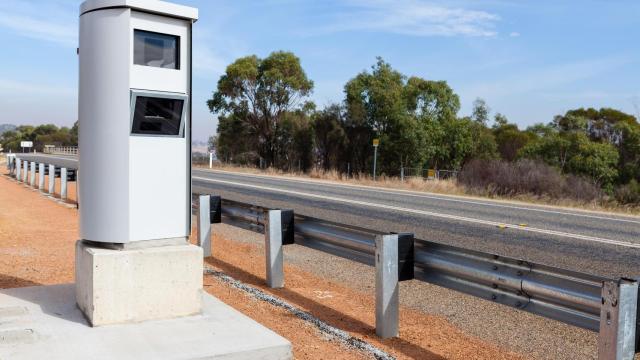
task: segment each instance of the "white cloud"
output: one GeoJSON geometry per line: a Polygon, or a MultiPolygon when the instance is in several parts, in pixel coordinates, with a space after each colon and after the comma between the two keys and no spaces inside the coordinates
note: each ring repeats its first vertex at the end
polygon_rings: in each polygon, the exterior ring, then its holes
{"type": "Polygon", "coordinates": [[[512,32],[508,35],[511,37],[519,37],[521,34],[518,32],[512,32]]]}
{"type": "Polygon", "coordinates": [[[34,1],[24,0],[20,1],[4,0],[0,6],[0,27],[20,36],[41,40],[53,42],[72,47],[77,45],[77,26],[78,8],[77,4],[69,1],[34,1]]]}
{"type": "Polygon", "coordinates": [[[488,37],[496,35],[495,25],[500,19],[499,15],[483,11],[473,10],[457,7],[449,7],[422,0],[351,0],[348,4],[349,11],[339,15],[335,21],[319,31],[322,32],[330,32],[353,31],[358,30],[384,32],[416,36],[473,36],[488,37]]]}

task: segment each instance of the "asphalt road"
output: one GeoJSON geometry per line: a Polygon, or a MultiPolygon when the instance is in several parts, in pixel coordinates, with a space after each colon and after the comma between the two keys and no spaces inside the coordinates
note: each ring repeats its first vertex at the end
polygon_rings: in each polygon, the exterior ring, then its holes
{"type": "MultiPolygon", "coordinates": [[[[309,180],[193,169],[192,176],[193,192],[221,195],[225,198],[275,208],[291,208],[302,214],[381,231],[414,232],[418,238],[519,258],[534,262],[605,276],[622,276],[639,277],[640,271],[640,217],[607,214],[478,199],[345,185],[309,180]]],[[[596,357],[597,334],[514,309],[418,281],[400,283],[401,304],[429,313],[443,316],[465,332],[533,358],[575,359],[596,357]]],[[[285,261],[344,285],[373,294],[373,268],[298,246],[285,247],[285,261]]],[[[214,231],[229,239],[252,242],[259,246],[264,244],[262,235],[221,224],[215,226],[214,231]]],[[[47,157],[30,155],[30,160],[56,163],[60,166],[76,167],[75,159],[64,156],[47,157]]]]}
{"type": "Polygon", "coordinates": [[[191,172],[194,192],[218,194],[224,198],[277,208],[290,208],[299,213],[342,223],[384,231],[413,232],[418,238],[524,259],[529,261],[607,276],[639,276],[640,269],[637,265],[640,260],[640,217],[578,211],[541,206],[535,206],[451,196],[344,185],[319,181],[195,169],[191,172]]]}
{"type": "MultiPolygon", "coordinates": [[[[377,188],[353,186],[319,181],[217,171],[194,168],[192,174],[193,192],[219,194],[224,198],[275,208],[289,208],[301,214],[352,225],[388,232],[413,232],[419,238],[522,259],[533,262],[606,276],[640,277],[640,217],[608,214],[479,199],[377,188]]],[[[74,158],[68,156],[28,155],[18,154],[22,158],[35,161],[52,162],[74,169],[76,162],[74,158]]]]}

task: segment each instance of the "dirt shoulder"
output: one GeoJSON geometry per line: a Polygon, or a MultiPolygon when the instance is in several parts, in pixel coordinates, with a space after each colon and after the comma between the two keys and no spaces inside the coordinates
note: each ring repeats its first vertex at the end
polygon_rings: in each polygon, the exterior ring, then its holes
{"type": "MultiPolygon", "coordinates": [[[[257,246],[213,236],[213,248],[226,251],[215,251],[216,258],[206,258],[207,265],[222,271],[236,279],[274,295],[326,322],[374,345],[400,358],[439,359],[508,359],[520,357],[464,333],[441,317],[428,315],[411,309],[401,309],[401,337],[381,342],[374,334],[374,301],[373,297],[311,274],[295,266],[286,266],[286,289],[273,290],[264,288],[264,256],[257,246]]],[[[74,246],[78,232],[77,211],[6,177],[0,175],[0,288],[8,288],[73,282],[74,246]]],[[[231,287],[212,276],[205,276],[205,290],[293,342],[294,356],[299,359],[348,359],[367,358],[363,354],[323,335],[314,327],[285,311],[251,297],[241,290],[231,287]]]]}
{"type": "MultiPolygon", "coordinates": [[[[375,300],[372,296],[356,291],[302,270],[298,266],[285,265],[286,286],[282,289],[270,289],[264,286],[264,257],[261,250],[256,246],[229,240],[213,235],[214,258],[205,259],[207,264],[243,282],[284,300],[330,324],[341,329],[382,349],[401,359],[511,359],[521,357],[515,354],[503,351],[497,347],[465,334],[441,317],[428,315],[411,309],[401,308],[400,337],[382,341],[375,336],[375,300]]],[[[209,277],[205,277],[205,283],[209,292],[294,342],[295,358],[336,358],[310,348],[306,343],[308,326],[303,324],[297,325],[302,331],[291,332],[286,320],[292,316],[284,313],[282,319],[274,319],[268,304],[251,304],[246,301],[246,295],[238,296],[237,292],[209,277]]]]}

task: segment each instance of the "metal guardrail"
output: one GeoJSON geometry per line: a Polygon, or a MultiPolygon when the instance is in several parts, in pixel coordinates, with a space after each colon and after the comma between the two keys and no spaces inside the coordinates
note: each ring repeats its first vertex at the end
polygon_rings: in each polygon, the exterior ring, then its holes
{"type": "Polygon", "coordinates": [[[32,162],[49,164],[53,165],[57,168],[65,168],[69,170],[78,170],[78,162],[77,158],[69,156],[59,156],[43,155],[39,153],[15,153],[16,157],[22,160],[32,162]]]}
{"type": "MultiPolygon", "coordinates": [[[[55,179],[60,178],[60,200],[67,200],[68,194],[68,181],[77,181],[78,173],[77,169],[57,165],[56,159],[51,159],[28,154],[11,154],[7,156],[7,168],[9,175],[15,177],[17,181],[25,183],[32,187],[36,187],[40,190],[44,192],[46,186],[46,192],[50,195],[54,195],[55,189],[55,179]],[[45,176],[48,176],[48,184],[45,184],[45,176]]],[[[78,198],[77,187],[76,188],[76,199],[78,198]]]]}
{"type": "Polygon", "coordinates": [[[76,146],[69,146],[63,147],[49,146],[45,145],[43,151],[43,152],[47,154],[68,155],[77,155],[78,153],[78,147],[76,146]]]}
{"type": "MultiPolygon", "coordinates": [[[[599,333],[598,345],[599,359],[633,359],[635,350],[639,348],[640,320],[637,316],[638,304],[638,282],[634,280],[606,278],[533,263],[494,254],[485,253],[413,238],[413,234],[389,234],[326,221],[296,214],[289,210],[274,210],[254,205],[225,200],[215,196],[203,195],[199,200],[209,202],[207,214],[199,213],[199,243],[209,247],[210,223],[222,222],[265,234],[267,253],[267,283],[272,287],[284,286],[281,245],[293,243],[376,267],[376,332],[383,337],[397,336],[398,314],[397,281],[415,279],[458,291],[599,333]],[[270,230],[275,227],[283,230],[277,234],[270,230]],[[205,224],[208,232],[202,230],[200,224],[205,224]],[[274,215],[278,215],[274,224],[274,215]]],[[[210,254],[212,249],[204,249],[210,254]]]]}
{"type": "Polygon", "coordinates": [[[486,299],[593,331],[599,331],[601,300],[601,290],[603,282],[614,280],[499,256],[416,239],[415,263],[417,279],[486,299]]]}

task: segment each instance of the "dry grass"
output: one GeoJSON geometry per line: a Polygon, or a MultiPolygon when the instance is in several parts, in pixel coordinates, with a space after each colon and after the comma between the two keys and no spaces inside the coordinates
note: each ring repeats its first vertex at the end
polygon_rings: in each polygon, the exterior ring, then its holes
{"type": "MultiPolygon", "coordinates": [[[[271,168],[262,170],[257,168],[218,163],[214,165],[214,169],[262,175],[280,176],[304,179],[312,179],[344,184],[376,187],[448,195],[464,196],[479,199],[487,199],[537,205],[560,207],[581,210],[613,213],[625,215],[640,215],[640,207],[636,206],[621,205],[612,200],[583,202],[572,199],[560,198],[554,198],[524,194],[509,196],[492,195],[485,192],[469,189],[455,180],[431,180],[427,181],[421,178],[408,178],[403,182],[398,178],[381,176],[374,181],[370,175],[358,175],[347,177],[335,171],[319,171],[313,170],[308,173],[286,172],[271,168]]],[[[203,168],[208,168],[208,166],[196,166],[203,168]]]]}

